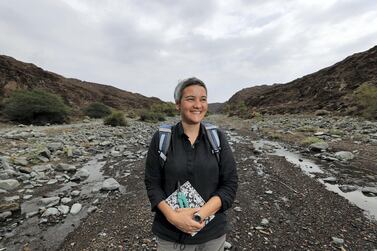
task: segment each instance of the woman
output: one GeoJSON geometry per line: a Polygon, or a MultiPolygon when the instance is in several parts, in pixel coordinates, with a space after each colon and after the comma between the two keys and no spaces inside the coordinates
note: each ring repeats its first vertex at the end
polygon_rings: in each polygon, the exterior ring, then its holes
{"type": "Polygon", "coordinates": [[[223,132],[218,131],[221,149],[220,154],[220,163],[211,151],[211,145],[208,140],[204,125],[201,123],[208,109],[207,96],[207,89],[204,83],[196,78],[189,78],[179,83],[175,89],[174,96],[177,108],[181,116],[181,121],[171,128],[171,141],[166,162],[161,162],[158,152],[159,136],[158,131],[154,135],[150,145],[146,162],[145,175],[145,183],[149,199],[151,203],[152,211],[156,212],[152,228],[153,233],[157,236],[158,250],[224,250],[225,234],[229,230],[226,218],[225,211],[231,207],[236,194],[238,180],[234,158],[223,132]],[[181,208],[174,211],[164,200],[177,189],[177,183],[183,184],[186,180],[190,182],[206,202],[201,208],[181,208]],[[216,215],[206,226],[203,220],[212,215],[216,215]],[[197,232],[194,236],[190,235],[197,232]]]}

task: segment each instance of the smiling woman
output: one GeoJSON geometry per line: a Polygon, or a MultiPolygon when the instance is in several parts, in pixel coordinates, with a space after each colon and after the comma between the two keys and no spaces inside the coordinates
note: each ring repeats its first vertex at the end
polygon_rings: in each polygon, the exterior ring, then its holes
{"type": "Polygon", "coordinates": [[[158,250],[204,250],[213,251],[224,250],[226,234],[229,230],[225,212],[232,204],[236,193],[238,180],[234,158],[231,150],[223,132],[217,129],[221,149],[218,160],[211,147],[210,138],[207,134],[205,126],[202,121],[208,109],[207,96],[207,89],[204,83],[196,78],[189,78],[179,83],[175,89],[174,96],[176,108],[180,111],[181,121],[171,128],[171,137],[169,147],[166,154],[167,160],[162,162],[159,153],[159,135],[157,131],[152,139],[148,153],[145,170],[145,183],[152,210],[156,212],[152,228],[153,233],[157,236],[158,250]],[[180,208],[175,210],[168,205],[165,199],[187,181],[190,183],[206,202],[199,208],[180,208]],[[214,215],[215,217],[206,225],[206,219],[214,215]]]}

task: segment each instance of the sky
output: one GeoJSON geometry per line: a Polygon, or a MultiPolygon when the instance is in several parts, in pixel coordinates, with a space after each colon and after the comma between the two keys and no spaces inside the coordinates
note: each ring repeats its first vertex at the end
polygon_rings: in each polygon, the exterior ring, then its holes
{"type": "Polygon", "coordinates": [[[67,77],[114,86],[124,90],[139,93],[149,97],[154,96],[166,101],[173,101],[173,91],[179,81],[195,75],[207,84],[209,102],[224,102],[241,89],[261,84],[285,83],[314,72],[338,62],[355,53],[367,50],[377,45],[377,0],[216,0],[212,1],[198,0],[143,0],[1,0],[0,5],[0,54],[10,56],[22,61],[34,64],[44,69],[67,77]]]}

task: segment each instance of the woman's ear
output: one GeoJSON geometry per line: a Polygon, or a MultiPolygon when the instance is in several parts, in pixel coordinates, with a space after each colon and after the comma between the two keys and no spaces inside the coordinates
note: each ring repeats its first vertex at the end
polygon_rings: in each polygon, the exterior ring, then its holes
{"type": "Polygon", "coordinates": [[[176,105],[176,110],[179,111],[180,111],[180,104],[178,103],[174,104],[176,105]]]}

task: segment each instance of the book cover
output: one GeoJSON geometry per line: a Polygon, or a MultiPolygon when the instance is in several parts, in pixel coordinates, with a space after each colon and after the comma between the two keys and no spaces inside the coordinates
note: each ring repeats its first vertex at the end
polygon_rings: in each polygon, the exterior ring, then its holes
{"type": "MultiPolygon", "coordinates": [[[[191,208],[197,208],[202,207],[205,203],[204,199],[201,196],[191,184],[188,180],[182,185],[181,186],[181,192],[186,196],[188,203],[188,207],[191,208]]],[[[178,189],[177,189],[165,200],[169,206],[173,208],[174,210],[179,208],[179,203],[177,197],[178,193],[178,189]]],[[[206,225],[216,216],[212,215],[204,220],[206,225]]],[[[193,236],[197,233],[193,233],[192,236],[193,236]]]]}

